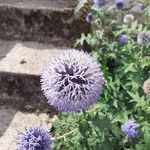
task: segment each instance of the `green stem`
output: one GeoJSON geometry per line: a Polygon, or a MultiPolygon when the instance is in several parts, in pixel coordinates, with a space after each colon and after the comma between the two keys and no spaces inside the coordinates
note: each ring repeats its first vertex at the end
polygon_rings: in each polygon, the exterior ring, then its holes
{"type": "Polygon", "coordinates": [[[75,129],[71,131],[60,136],[53,139],[54,140],[58,140],[64,138],[62,139],[66,140],[66,136],[67,136],[77,131],[78,129],[76,127],[75,129]]]}
{"type": "Polygon", "coordinates": [[[142,45],[141,50],[141,58],[145,57],[144,56],[144,47],[142,45]]]}
{"type": "Polygon", "coordinates": [[[69,135],[70,135],[75,132],[79,130],[76,128],[75,129],[69,132],[64,134],[61,136],[54,138],[54,140],[62,139],[62,137],[65,141],[67,139],[65,138],[69,135]]]}

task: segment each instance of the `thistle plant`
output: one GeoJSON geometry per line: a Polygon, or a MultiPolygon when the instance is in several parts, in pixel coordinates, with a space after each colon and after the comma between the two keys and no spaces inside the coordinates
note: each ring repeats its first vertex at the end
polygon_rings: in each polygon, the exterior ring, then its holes
{"type": "Polygon", "coordinates": [[[88,54],[81,51],[80,52],[76,50],[67,50],[57,55],[48,62],[41,76],[41,86],[45,96],[47,97],[49,103],[60,111],[71,112],[78,112],[82,110],[84,110],[88,108],[96,102],[102,92],[104,83],[104,79],[101,71],[101,67],[99,63],[98,63],[88,54]]]}
{"type": "Polygon", "coordinates": [[[91,23],[93,18],[93,14],[90,12],[89,12],[86,17],[86,21],[89,23],[91,23]]]}
{"type": "Polygon", "coordinates": [[[138,44],[143,45],[150,45],[150,31],[142,31],[144,32],[140,32],[138,35],[137,40],[138,44]]]}
{"type": "Polygon", "coordinates": [[[122,130],[127,137],[132,138],[138,138],[140,133],[139,132],[138,127],[139,129],[139,124],[138,124],[133,120],[129,120],[122,125],[122,130]]]}
{"type": "Polygon", "coordinates": [[[94,1],[95,5],[91,4],[90,12],[92,13],[92,22],[90,22],[91,28],[91,33],[81,34],[81,38],[77,39],[75,46],[82,46],[84,42],[89,45],[92,51],[92,55],[98,60],[101,65],[101,70],[105,79],[105,87],[101,96],[100,101],[98,101],[90,108],[83,111],[75,115],[73,114],[68,114],[64,113],[60,115],[58,120],[55,122],[54,126],[57,132],[55,133],[59,136],[64,133],[70,132],[76,130],[67,138],[55,142],[55,149],[59,149],[62,147],[66,149],[77,149],[98,150],[96,149],[105,150],[115,150],[117,146],[117,150],[148,150],[150,143],[150,127],[149,114],[150,108],[148,80],[144,79],[149,79],[150,69],[149,53],[150,48],[149,41],[149,35],[150,25],[139,21],[136,16],[122,12],[126,9],[125,5],[126,1],[122,0],[117,0],[113,2],[115,6],[113,13],[107,13],[107,7],[100,6],[94,1]],[[121,16],[121,22],[118,21],[118,16],[121,16]],[[135,120],[131,120],[130,118],[135,118],[135,120]]]}
{"type": "Polygon", "coordinates": [[[124,0],[116,0],[115,4],[116,2],[116,6],[118,9],[122,9],[124,5],[124,0]]]}
{"type": "Polygon", "coordinates": [[[130,38],[128,35],[124,34],[123,34],[119,36],[118,41],[120,45],[123,45],[127,43],[127,42],[130,38]]]}
{"type": "Polygon", "coordinates": [[[16,140],[17,145],[17,149],[20,150],[51,150],[52,138],[47,129],[40,127],[29,127],[31,128],[26,128],[24,132],[20,133],[18,137],[17,138],[17,142],[16,140]]]}
{"type": "MultiPolygon", "coordinates": [[[[86,34],[82,33],[81,38],[77,40],[76,45],[82,46],[85,41],[90,46],[93,52],[90,54],[76,50],[66,50],[56,55],[47,62],[41,76],[41,88],[49,104],[53,106],[60,111],[58,118],[53,125],[55,139],[50,135],[48,130],[40,127],[34,127],[28,128],[18,136],[17,141],[18,150],[52,150],[52,143],[55,150],[130,150],[149,150],[150,144],[150,101],[149,97],[150,91],[150,78],[149,80],[150,68],[149,54],[150,46],[150,24],[141,23],[132,16],[130,15],[124,15],[123,11],[125,0],[115,0],[114,4],[115,8],[114,15],[107,15],[102,7],[109,1],[104,0],[94,0],[90,9],[90,11],[84,19],[91,25],[91,33],[86,34]],[[118,24],[118,15],[123,15],[124,21],[118,24]],[[131,118],[135,118],[135,120],[129,119],[131,118]]],[[[81,0],[76,10],[80,10],[88,1],[86,0],[81,0]]]]}

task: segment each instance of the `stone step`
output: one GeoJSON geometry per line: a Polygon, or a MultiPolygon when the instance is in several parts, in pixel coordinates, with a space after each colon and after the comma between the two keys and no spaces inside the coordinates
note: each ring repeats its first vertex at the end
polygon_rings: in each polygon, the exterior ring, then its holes
{"type": "Polygon", "coordinates": [[[80,35],[82,31],[84,31],[88,25],[79,19],[75,17],[74,16],[74,10],[76,3],[77,5],[77,0],[0,0],[0,39],[7,40],[15,40],[30,41],[47,42],[52,41],[55,43],[59,43],[60,41],[64,41],[64,44],[69,41],[73,41],[72,40],[80,35]]]}
{"type": "Polygon", "coordinates": [[[6,106],[0,106],[0,150],[16,150],[17,148],[16,142],[15,142],[17,137],[19,133],[24,131],[26,129],[24,128],[33,127],[39,127],[41,126],[51,131],[52,127],[52,124],[56,118],[57,118],[55,113],[53,112],[43,112],[39,111],[35,112],[24,112],[14,108],[6,106]]]}
{"type": "Polygon", "coordinates": [[[6,41],[0,41],[0,105],[7,105],[23,109],[27,109],[34,110],[37,108],[39,109],[48,108],[50,107],[47,103],[41,91],[40,87],[40,75],[42,71],[43,67],[43,66],[48,59],[50,59],[53,55],[58,53],[64,50],[66,48],[56,48],[52,45],[50,45],[40,44],[36,42],[32,42],[6,41]]]}

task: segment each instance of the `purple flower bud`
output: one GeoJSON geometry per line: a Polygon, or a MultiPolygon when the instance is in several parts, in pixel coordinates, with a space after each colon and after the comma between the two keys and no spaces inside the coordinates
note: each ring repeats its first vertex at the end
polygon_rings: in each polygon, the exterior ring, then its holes
{"type": "Polygon", "coordinates": [[[89,12],[86,17],[86,21],[89,23],[91,23],[93,18],[93,14],[90,12],[89,12]]]}
{"type": "Polygon", "coordinates": [[[103,88],[104,83],[104,79],[101,72],[100,66],[89,54],[82,52],[84,51],[72,50],[67,50],[52,58],[47,64],[42,74],[41,79],[42,89],[44,93],[48,100],[48,102],[60,111],[71,112],[76,112],[87,109],[88,108],[98,100],[103,88]]]}
{"type": "Polygon", "coordinates": [[[124,34],[123,34],[119,36],[118,40],[119,44],[124,45],[126,42],[127,44],[127,40],[128,41],[130,37],[128,35],[124,34]]]}
{"type": "Polygon", "coordinates": [[[94,4],[98,5],[99,7],[103,6],[107,4],[107,0],[94,0],[94,4]]]}
{"type": "Polygon", "coordinates": [[[32,127],[31,128],[27,128],[24,132],[20,133],[18,137],[16,143],[17,141],[18,150],[51,150],[52,139],[50,138],[52,138],[47,130],[43,128],[37,127],[36,128],[32,127]]]}
{"type": "Polygon", "coordinates": [[[133,120],[129,120],[122,125],[122,130],[127,137],[132,138],[138,138],[139,136],[139,132],[138,127],[139,129],[139,124],[135,123],[135,121],[133,120]]]}
{"type": "Polygon", "coordinates": [[[124,0],[116,0],[116,5],[118,9],[122,9],[124,5],[124,0]]]}

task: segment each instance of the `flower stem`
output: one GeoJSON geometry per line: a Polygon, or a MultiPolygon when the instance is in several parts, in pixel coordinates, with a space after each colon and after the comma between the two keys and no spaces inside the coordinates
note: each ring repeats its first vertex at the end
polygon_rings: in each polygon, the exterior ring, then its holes
{"type": "Polygon", "coordinates": [[[141,50],[141,58],[143,58],[144,54],[144,47],[142,45],[141,50]]]}
{"type": "Polygon", "coordinates": [[[67,136],[77,131],[78,129],[76,127],[75,129],[69,132],[64,134],[61,136],[54,138],[56,140],[64,138],[62,139],[66,140],[66,136],[67,136]]]}

